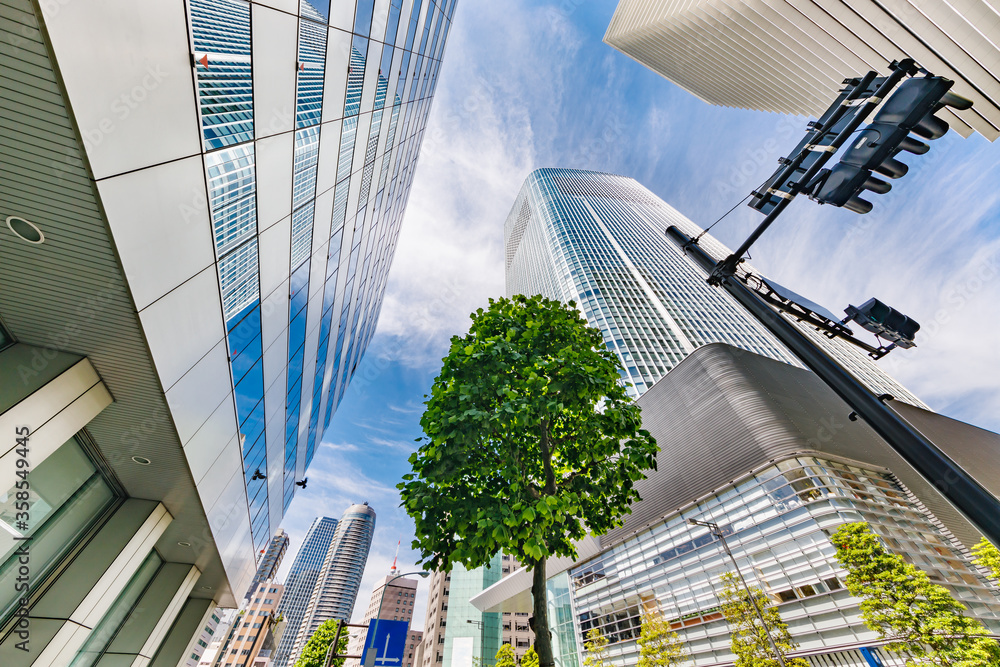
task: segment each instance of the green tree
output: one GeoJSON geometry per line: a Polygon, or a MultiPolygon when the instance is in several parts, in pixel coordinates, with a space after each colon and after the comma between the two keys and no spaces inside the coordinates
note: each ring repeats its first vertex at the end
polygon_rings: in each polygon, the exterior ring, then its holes
{"type": "Polygon", "coordinates": [[[607,648],[609,644],[609,638],[602,634],[598,628],[592,628],[588,631],[584,645],[584,667],[609,667],[607,648]]]}
{"type": "Polygon", "coordinates": [[[640,636],[638,642],[640,653],[637,667],[675,667],[689,660],[690,655],[677,633],[671,630],[669,625],[660,614],[645,612],[642,616],[640,636]]]}
{"type": "Polygon", "coordinates": [[[633,483],[643,477],[643,471],[655,467],[656,441],[640,426],[640,410],[628,397],[621,383],[617,358],[606,346],[599,330],[588,327],[573,303],[568,306],[540,296],[495,299],[472,315],[472,326],[466,335],[452,337],[450,350],[434,383],[420,423],[425,434],[420,449],[409,458],[413,470],[399,485],[403,505],[416,524],[414,545],[428,569],[449,570],[454,562],[470,568],[486,565],[499,550],[513,555],[534,573],[532,589],[535,644],[541,667],[554,667],[547,613],[545,563],[550,556],[576,557],[575,541],[620,525],[632,502],[639,499],[633,483]]]}
{"type": "Polygon", "coordinates": [[[972,548],[973,553],[978,557],[974,561],[975,564],[990,571],[995,582],[1000,586],[1000,549],[988,541],[984,536],[979,543],[972,548]]]}
{"type": "Polygon", "coordinates": [[[865,521],[842,525],[832,537],[837,559],[848,572],[845,584],[850,593],[861,600],[862,618],[867,627],[890,641],[886,648],[891,651],[909,654],[907,665],[913,667],[934,665],[964,667],[985,667],[1000,664],[1000,647],[995,641],[983,636],[988,633],[979,621],[963,615],[964,606],[953,598],[947,589],[930,581],[926,573],[887,550],[865,521]]]}
{"type": "Polygon", "coordinates": [[[495,667],[516,667],[517,663],[516,654],[512,646],[506,643],[501,645],[495,656],[495,667]]]}
{"type": "Polygon", "coordinates": [[[720,577],[724,588],[721,595],[722,611],[729,625],[731,636],[731,650],[737,657],[734,667],[781,667],[775,656],[776,647],[786,667],[808,667],[808,662],[801,658],[787,658],[787,654],[796,648],[787,627],[771,600],[759,587],[751,587],[752,600],[736,573],[727,571],[720,577]],[[765,624],[763,626],[753,605],[755,601],[765,624]]]}
{"type": "MultiPolygon", "coordinates": [[[[305,645],[301,654],[293,667],[324,667],[323,662],[330,646],[336,637],[337,629],[337,621],[332,619],[326,621],[317,628],[305,645]]],[[[336,653],[343,654],[347,652],[348,638],[348,633],[345,628],[341,635],[336,653]]],[[[331,660],[330,665],[334,667],[342,667],[345,661],[344,657],[339,659],[331,660]]]]}
{"type": "Polygon", "coordinates": [[[533,645],[525,653],[522,657],[520,663],[520,667],[539,667],[539,657],[533,645]]]}

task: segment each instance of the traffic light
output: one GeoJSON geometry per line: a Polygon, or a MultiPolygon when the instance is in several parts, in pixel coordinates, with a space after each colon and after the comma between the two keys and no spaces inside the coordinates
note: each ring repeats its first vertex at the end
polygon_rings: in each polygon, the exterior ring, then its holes
{"type": "Polygon", "coordinates": [[[911,348],[915,346],[914,337],[920,326],[917,322],[875,298],[871,298],[859,307],[850,305],[844,310],[848,317],[844,322],[853,321],[866,330],[894,343],[900,348],[911,348]]]}
{"type": "Polygon", "coordinates": [[[929,145],[910,136],[911,132],[925,139],[933,140],[943,136],[948,131],[948,123],[933,114],[947,106],[963,110],[972,107],[971,101],[948,91],[954,82],[943,77],[928,76],[905,80],[888,99],[869,125],[862,130],[857,139],[845,152],[840,162],[831,169],[821,171],[806,189],[814,200],[840,207],[859,213],[868,213],[872,208],[872,204],[858,196],[867,190],[879,194],[887,193],[892,187],[889,183],[872,174],[876,173],[891,179],[899,178],[907,174],[907,165],[894,158],[903,151],[924,155],[929,149],[929,145]]]}

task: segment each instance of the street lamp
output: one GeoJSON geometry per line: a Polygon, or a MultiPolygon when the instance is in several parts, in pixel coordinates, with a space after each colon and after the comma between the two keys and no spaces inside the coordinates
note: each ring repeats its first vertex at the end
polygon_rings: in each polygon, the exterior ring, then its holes
{"type": "MultiPolygon", "coordinates": [[[[416,571],[395,576],[387,580],[383,587],[383,592],[376,615],[374,619],[374,628],[371,620],[367,629],[376,629],[385,596],[385,590],[389,585],[394,580],[408,576],[415,575],[424,578],[428,577],[431,573],[424,571],[416,571]]],[[[334,640],[329,647],[323,662],[323,667],[328,667],[331,653],[331,651],[335,651],[338,644],[342,629],[346,624],[341,621],[338,625],[338,629],[334,640]]],[[[376,653],[372,653],[371,660],[366,659],[368,656],[364,654],[361,656],[364,661],[364,667],[373,667],[376,653]]],[[[347,657],[358,657],[356,656],[344,656],[347,657]]],[[[367,642],[367,631],[366,633],[366,644],[367,642]]]]}
{"type": "Polygon", "coordinates": [[[473,624],[479,627],[480,633],[480,665],[486,665],[485,652],[485,638],[484,634],[485,622],[479,620],[467,619],[467,624],[473,624]]]}
{"type": "Polygon", "coordinates": [[[707,527],[713,535],[719,539],[725,552],[732,561],[737,575],[742,583],[745,590],[758,618],[761,623],[775,656],[781,667],[785,667],[785,662],[772,637],[768,626],[759,607],[742,574],[741,574],[739,566],[718,524],[713,522],[701,521],[691,518],[687,520],[690,525],[707,527]]]}

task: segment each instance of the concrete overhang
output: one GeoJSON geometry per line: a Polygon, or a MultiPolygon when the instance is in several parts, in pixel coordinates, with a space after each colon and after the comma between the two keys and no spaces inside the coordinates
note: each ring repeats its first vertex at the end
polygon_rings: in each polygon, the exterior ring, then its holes
{"type": "MultiPolygon", "coordinates": [[[[253,574],[254,560],[248,533],[249,517],[237,442],[231,470],[233,483],[226,487],[240,492],[216,500],[228,509],[212,527],[205,509],[217,499],[201,498],[149,342],[153,335],[183,341],[183,331],[144,328],[90,164],[49,39],[47,28],[28,0],[13,0],[4,19],[14,25],[18,35],[1,70],[0,107],[17,110],[16,122],[4,122],[0,135],[0,274],[0,317],[18,344],[4,351],[4,355],[28,354],[21,366],[52,381],[50,388],[62,400],[85,383],[91,381],[91,418],[85,431],[129,497],[161,501],[174,519],[155,546],[165,561],[195,564],[202,573],[190,595],[213,600],[224,606],[236,606],[232,588],[253,574]],[[133,455],[151,460],[151,465],[137,465],[133,455]],[[41,239],[29,237],[31,227],[39,231],[41,239]]],[[[16,363],[13,375],[3,372],[4,393],[12,394],[20,382],[16,363]]],[[[82,47],[94,51],[94,36],[80,36],[82,47]]],[[[118,218],[117,225],[141,225],[141,218],[118,218]]],[[[185,398],[196,403],[198,387],[192,387],[185,398]]],[[[110,53],[109,57],[127,60],[130,55],[110,53]]],[[[65,24],[66,10],[63,6],[57,18],[65,24]]],[[[39,377],[30,378],[38,387],[39,377]]]]}

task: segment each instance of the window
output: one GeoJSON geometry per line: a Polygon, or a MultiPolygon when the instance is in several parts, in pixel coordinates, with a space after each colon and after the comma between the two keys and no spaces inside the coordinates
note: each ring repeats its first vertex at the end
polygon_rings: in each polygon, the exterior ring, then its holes
{"type": "Polygon", "coordinates": [[[92,462],[85,449],[86,440],[73,437],[36,465],[27,476],[30,489],[46,489],[45,498],[37,497],[32,504],[28,524],[16,521],[16,488],[0,490],[0,521],[4,524],[0,532],[0,621],[12,610],[18,595],[15,588],[18,567],[16,551],[21,542],[14,537],[31,537],[31,586],[43,585],[47,573],[75,543],[89,531],[106,510],[118,500],[116,490],[92,462]]]}

